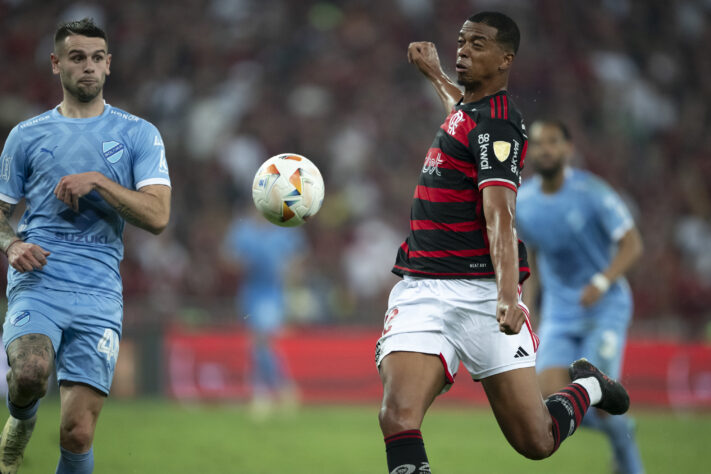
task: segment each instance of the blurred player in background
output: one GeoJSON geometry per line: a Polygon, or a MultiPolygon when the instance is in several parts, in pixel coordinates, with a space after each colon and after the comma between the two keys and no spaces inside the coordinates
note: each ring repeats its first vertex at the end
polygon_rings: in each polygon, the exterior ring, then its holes
{"type": "MultiPolygon", "coordinates": [[[[585,171],[568,166],[575,150],[567,127],[559,121],[543,120],[531,125],[529,155],[538,176],[526,181],[520,189],[517,207],[517,227],[522,237],[533,250],[530,261],[535,269],[524,293],[524,302],[535,309],[540,287],[542,294],[540,335],[541,341],[536,364],[543,396],[547,396],[569,383],[567,361],[584,356],[611,377],[616,378],[620,376],[627,331],[632,315],[632,296],[624,275],[642,254],[642,242],[629,211],[620,197],[601,179],[585,171]]],[[[644,471],[635,441],[632,421],[624,416],[612,417],[593,409],[585,418],[584,425],[602,431],[612,444],[617,471],[626,474],[637,474],[644,471]]]]}
{"type": "Polygon", "coordinates": [[[93,471],[93,439],[97,419],[110,388],[119,351],[123,306],[119,263],[123,255],[123,232],[125,221],[156,234],[161,232],[169,221],[171,189],[163,143],[158,130],[150,123],[104,103],[103,87],[111,62],[106,34],[89,19],[62,24],[55,33],[54,51],[51,55],[52,72],[59,76],[63,89],[63,101],[55,108],[16,126],[6,140],[0,164],[0,247],[8,257],[8,308],[3,328],[3,338],[11,370],[8,375],[9,392],[7,403],[10,414],[0,438],[0,474],[16,473],[36,422],[39,399],[45,395],[50,375],[56,366],[61,401],[60,452],[56,473],[88,473],[93,471]],[[13,207],[24,197],[27,205],[16,234],[8,223],[13,207]]]}
{"type": "Polygon", "coordinates": [[[304,249],[305,239],[301,229],[279,227],[268,222],[255,210],[248,216],[241,216],[232,221],[224,242],[225,254],[239,265],[242,278],[237,300],[238,313],[244,321],[251,335],[252,351],[252,414],[258,419],[268,416],[272,408],[272,398],[277,397],[285,408],[293,408],[298,400],[298,391],[289,373],[287,362],[274,346],[273,340],[283,328],[286,310],[285,295],[285,275],[298,264],[298,253],[304,249]]]}
{"type": "Polygon", "coordinates": [[[523,118],[507,94],[509,72],[519,45],[519,27],[509,17],[497,12],[483,12],[470,17],[459,31],[456,65],[458,83],[464,86],[464,94],[443,75],[433,44],[417,42],[409,47],[408,57],[433,83],[446,106],[458,101],[436,134],[422,168],[411,212],[410,233],[398,253],[393,271],[404,278],[391,291],[383,332],[375,351],[384,390],[379,422],[385,439],[389,472],[394,473],[430,473],[420,427],[425,413],[438,394],[449,389],[461,361],[474,379],[481,382],[500,427],[512,447],[530,459],[548,458],[579,425],[591,405],[615,414],[625,413],[630,401],[624,388],[583,359],[570,365],[570,382],[543,401],[534,370],[538,340],[531,328],[526,308],[520,299],[520,284],[528,275],[525,246],[518,240],[515,225],[516,199],[527,139],[523,118]]]}

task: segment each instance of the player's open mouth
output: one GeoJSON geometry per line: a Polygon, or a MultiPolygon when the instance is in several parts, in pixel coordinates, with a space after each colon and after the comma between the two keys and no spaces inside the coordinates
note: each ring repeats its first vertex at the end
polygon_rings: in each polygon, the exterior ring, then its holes
{"type": "Polygon", "coordinates": [[[467,69],[467,67],[461,64],[457,63],[455,66],[456,73],[457,72],[465,72],[467,69]]]}

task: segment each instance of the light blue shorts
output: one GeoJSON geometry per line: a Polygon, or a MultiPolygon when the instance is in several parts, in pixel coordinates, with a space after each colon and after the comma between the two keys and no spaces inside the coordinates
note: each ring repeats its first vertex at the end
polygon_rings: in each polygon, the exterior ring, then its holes
{"type": "Polygon", "coordinates": [[[45,335],[50,338],[54,348],[58,382],[66,381],[83,383],[91,386],[108,395],[119,351],[119,343],[122,325],[123,305],[121,300],[103,296],[45,289],[18,290],[9,297],[8,309],[3,327],[3,340],[6,351],[11,342],[21,336],[34,333],[45,335]]]}
{"type": "Polygon", "coordinates": [[[619,379],[621,371],[631,310],[631,305],[609,305],[586,311],[589,313],[574,321],[567,321],[561,318],[543,316],[541,324],[537,332],[540,339],[540,344],[537,355],[536,368],[537,372],[556,367],[567,367],[575,360],[584,357],[612,378],[619,379]]]}

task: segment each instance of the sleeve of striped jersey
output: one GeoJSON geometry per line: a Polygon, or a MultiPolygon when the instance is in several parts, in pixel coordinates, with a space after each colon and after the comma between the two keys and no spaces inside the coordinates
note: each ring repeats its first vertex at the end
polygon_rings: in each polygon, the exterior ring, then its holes
{"type": "Polygon", "coordinates": [[[135,190],[145,186],[157,184],[171,186],[168,167],[163,140],[157,128],[148,122],[143,122],[140,129],[135,142],[136,151],[135,149],[136,158],[133,163],[134,183],[135,190]]]}
{"type": "Polygon", "coordinates": [[[480,190],[488,186],[505,186],[517,192],[520,182],[520,159],[523,147],[523,141],[521,135],[508,120],[497,119],[485,119],[477,124],[475,128],[470,132],[469,141],[470,150],[476,158],[478,185],[480,190]]]}
{"type": "Polygon", "coordinates": [[[26,154],[24,145],[20,136],[20,129],[17,125],[10,133],[5,143],[0,160],[0,200],[12,204],[16,204],[21,200],[24,195],[25,169],[26,154]]]}
{"type": "Polygon", "coordinates": [[[598,179],[594,179],[592,198],[596,200],[596,211],[599,219],[608,236],[614,241],[618,241],[634,226],[634,222],[628,208],[621,197],[606,183],[598,179]]]}

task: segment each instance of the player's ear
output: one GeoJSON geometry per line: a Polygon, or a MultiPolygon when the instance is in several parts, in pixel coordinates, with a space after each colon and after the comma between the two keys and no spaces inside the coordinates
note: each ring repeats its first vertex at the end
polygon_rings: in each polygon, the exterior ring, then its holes
{"type": "Polygon", "coordinates": [[[58,55],[53,52],[54,53],[50,53],[50,56],[52,71],[54,75],[58,75],[60,71],[59,70],[59,65],[58,67],[59,59],[58,55]]]}
{"type": "Polygon", "coordinates": [[[508,70],[511,66],[512,63],[515,56],[516,55],[512,52],[505,51],[503,56],[502,61],[498,68],[500,72],[501,71],[505,71],[508,70]]]}
{"type": "Polygon", "coordinates": [[[106,58],[106,74],[107,76],[110,75],[110,67],[112,56],[110,53],[107,53],[106,58]]]}

